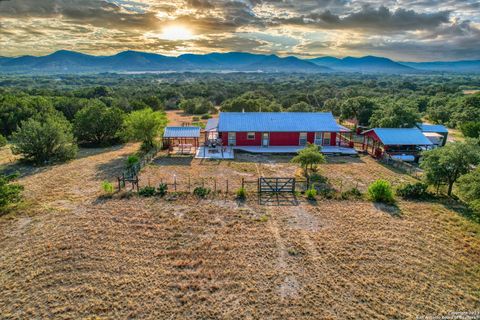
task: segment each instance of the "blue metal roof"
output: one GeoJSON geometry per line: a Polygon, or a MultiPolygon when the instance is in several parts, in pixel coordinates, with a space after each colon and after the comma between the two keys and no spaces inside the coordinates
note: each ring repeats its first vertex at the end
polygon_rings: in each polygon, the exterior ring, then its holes
{"type": "Polygon", "coordinates": [[[212,119],[208,119],[205,129],[207,131],[213,131],[217,130],[218,126],[218,118],[210,118],[212,119]]]}
{"type": "Polygon", "coordinates": [[[347,129],[339,125],[331,113],[289,112],[222,112],[219,116],[218,132],[223,132],[313,132],[328,131],[331,132],[345,132],[347,129]]]}
{"type": "Polygon", "coordinates": [[[196,138],[200,137],[200,127],[186,127],[188,126],[182,127],[169,126],[165,128],[165,129],[163,137],[166,138],[196,138]]]}
{"type": "Polygon", "coordinates": [[[422,123],[417,123],[417,127],[423,132],[445,133],[448,133],[448,129],[445,126],[441,125],[437,125],[422,123]]]}
{"type": "Polygon", "coordinates": [[[426,137],[423,134],[419,129],[415,128],[375,128],[365,132],[374,131],[384,145],[432,145],[433,143],[426,137]]]}

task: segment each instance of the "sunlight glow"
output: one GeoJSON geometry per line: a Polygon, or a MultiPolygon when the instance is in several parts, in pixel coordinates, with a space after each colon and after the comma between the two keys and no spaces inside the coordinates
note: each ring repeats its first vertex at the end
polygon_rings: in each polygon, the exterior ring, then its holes
{"type": "Polygon", "coordinates": [[[193,38],[194,38],[194,36],[190,30],[184,26],[180,25],[171,25],[164,28],[163,29],[161,35],[160,33],[160,38],[167,40],[189,40],[193,38]]]}

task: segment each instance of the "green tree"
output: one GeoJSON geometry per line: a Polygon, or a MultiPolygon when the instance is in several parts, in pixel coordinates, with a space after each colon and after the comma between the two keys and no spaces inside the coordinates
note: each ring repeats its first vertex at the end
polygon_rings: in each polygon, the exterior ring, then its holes
{"type": "Polygon", "coordinates": [[[21,154],[26,160],[41,164],[48,162],[59,161],[64,161],[75,158],[77,151],[77,147],[73,136],[71,124],[61,114],[53,113],[45,116],[31,118],[21,123],[20,127],[12,136],[12,150],[14,154],[21,154]]]}
{"type": "Polygon", "coordinates": [[[119,108],[108,108],[105,104],[98,100],[91,100],[88,106],[78,112],[75,116],[74,126],[75,130],[75,134],[79,142],[96,145],[106,145],[115,141],[122,127],[123,123],[124,114],[119,108]]]}
{"type": "Polygon", "coordinates": [[[370,119],[370,127],[391,128],[409,128],[414,127],[416,123],[421,121],[420,115],[413,107],[407,106],[403,106],[399,104],[393,103],[387,103],[382,107],[375,110],[372,115],[370,119]]]}
{"type": "Polygon", "coordinates": [[[345,120],[346,119],[353,119],[357,120],[359,125],[367,125],[372,115],[375,108],[375,103],[371,100],[365,97],[358,97],[350,98],[344,101],[341,105],[341,119],[345,120]]]}
{"type": "Polygon", "coordinates": [[[6,146],[8,142],[6,138],[2,135],[0,133],[0,148],[2,148],[6,146]]]}
{"type": "Polygon", "coordinates": [[[458,181],[458,188],[461,198],[467,202],[473,208],[480,213],[480,167],[475,170],[467,174],[460,177],[458,181]]]}
{"type": "Polygon", "coordinates": [[[474,138],[479,138],[480,136],[480,121],[470,121],[461,125],[460,128],[462,132],[465,137],[474,138]]]}
{"type": "Polygon", "coordinates": [[[480,164],[480,148],[477,143],[469,142],[457,142],[448,144],[443,147],[427,151],[422,154],[423,158],[420,167],[425,170],[425,176],[426,182],[437,187],[442,184],[446,184],[448,188],[447,194],[450,196],[452,194],[453,186],[459,177],[469,172],[472,168],[472,166],[480,164]]]}
{"type": "Polygon", "coordinates": [[[313,171],[318,164],[326,163],[325,156],[321,152],[319,146],[309,143],[306,147],[298,152],[298,154],[290,161],[293,163],[299,164],[303,170],[304,174],[307,179],[309,178],[309,171],[313,171]]]}
{"type": "Polygon", "coordinates": [[[302,101],[294,104],[289,107],[288,110],[290,112],[314,112],[315,110],[312,106],[307,103],[302,101]]]}
{"type": "Polygon", "coordinates": [[[154,111],[150,108],[135,111],[127,115],[124,120],[124,136],[128,139],[133,140],[142,141],[142,149],[148,150],[155,146],[155,140],[160,134],[168,121],[164,112],[154,111]]]}

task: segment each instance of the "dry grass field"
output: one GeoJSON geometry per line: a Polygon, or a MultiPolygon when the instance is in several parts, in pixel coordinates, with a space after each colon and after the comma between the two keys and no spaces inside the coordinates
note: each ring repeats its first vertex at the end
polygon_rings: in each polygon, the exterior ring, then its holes
{"type": "MultiPolygon", "coordinates": [[[[400,201],[397,210],[363,201],[322,200],[314,204],[303,201],[297,206],[260,206],[252,194],[245,203],[237,203],[232,196],[198,200],[190,196],[166,199],[115,196],[111,199],[101,198],[100,182],[106,179],[112,180],[122,167],[127,156],[139,148],[135,143],[106,149],[82,150],[78,159],[63,165],[34,169],[11,163],[4,163],[8,170],[18,169],[24,174],[20,182],[26,186],[25,203],[17,211],[0,216],[0,319],[367,319],[414,319],[420,315],[435,315],[480,309],[480,226],[466,219],[442,203],[400,201]]],[[[220,179],[253,179],[260,175],[291,176],[298,172],[286,156],[274,157],[239,154],[235,161],[201,161],[161,156],[141,174],[141,182],[157,183],[160,178],[171,179],[173,174],[195,178],[216,176],[220,179]]],[[[332,158],[320,170],[337,186],[356,185],[363,189],[376,178],[385,178],[396,184],[413,179],[408,176],[384,167],[368,157],[352,158],[332,158]]]]}

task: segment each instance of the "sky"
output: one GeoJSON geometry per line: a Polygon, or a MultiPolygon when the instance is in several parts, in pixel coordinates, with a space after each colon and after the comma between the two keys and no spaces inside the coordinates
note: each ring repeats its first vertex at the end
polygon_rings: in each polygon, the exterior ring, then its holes
{"type": "Polygon", "coordinates": [[[98,55],[107,55],[126,50],[146,51],[175,56],[185,53],[200,53],[237,51],[285,56],[291,55],[302,57],[334,56],[338,57],[371,55],[382,56],[401,61],[439,61],[480,59],[480,0],[321,0],[69,0],[0,0],[0,56],[43,55],[62,49],[98,55]]]}

